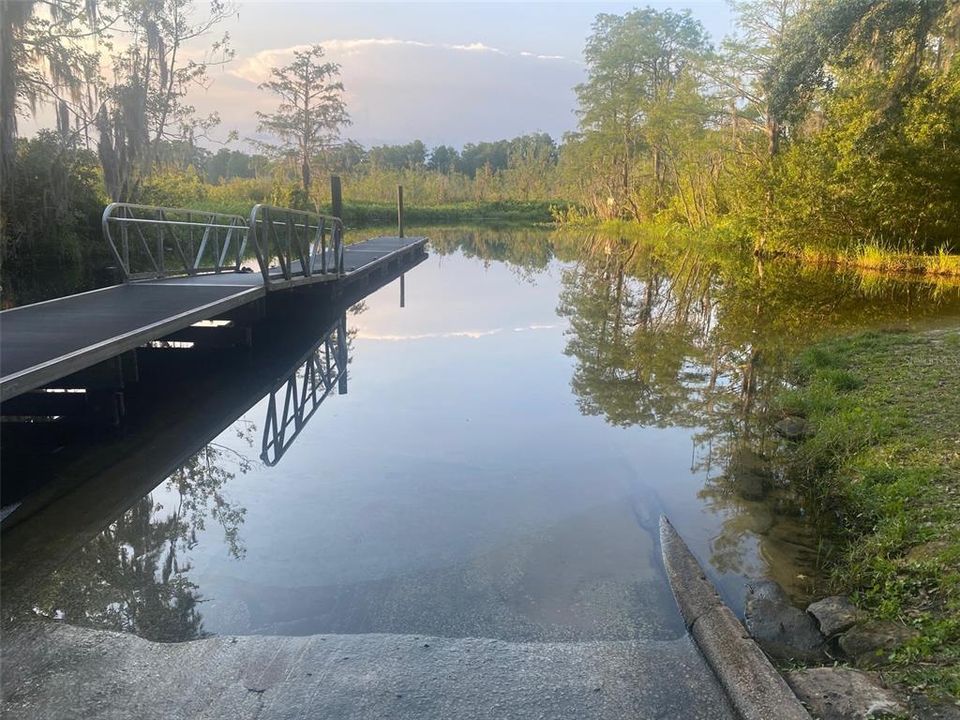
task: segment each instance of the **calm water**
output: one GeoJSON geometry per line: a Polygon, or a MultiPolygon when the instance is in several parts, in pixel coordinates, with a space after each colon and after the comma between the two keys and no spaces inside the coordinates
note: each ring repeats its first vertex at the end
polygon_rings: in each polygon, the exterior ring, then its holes
{"type": "Polygon", "coordinates": [[[16,528],[4,538],[4,616],[8,622],[32,613],[169,641],[214,634],[402,633],[515,640],[669,639],[683,632],[660,566],[655,522],[667,513],[735,608],[741,607],[746,579],[771,575],[802,600],[828,559],[805,509],[759,461],[775,446],[765,405],[783,378],[784,359],[815,337],[871,327],[932,326],[960,321],[958,289],[886,282],[781,264],[756,267],[749,258],[710,259],[681,252],[655,257],[608,240],[558,239],[537,231],[432,230],[431,258],[405,276],[405,308],[395,281],[345,312],[315,313],[307,326],[318,352],[289,343],[251,361],[205,360],[183,372],[217,375],[177,396],[164,386],[156,391],[160,418],[97,450],[77,451],[54,472],[63,476],[96,466],[95,478],[48,510],[40,535],[16,528]],[[288,379],[299,389],[328,352],[349,357],[347,380],[305,411],[307,422],[278,439],[271,412],[282,414],[288,379]]]}

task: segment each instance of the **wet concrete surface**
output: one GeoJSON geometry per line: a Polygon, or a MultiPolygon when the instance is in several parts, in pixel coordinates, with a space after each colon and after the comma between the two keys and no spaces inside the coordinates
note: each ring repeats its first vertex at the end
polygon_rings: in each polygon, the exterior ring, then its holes
{"type": "Polygon", "coordinates": [[[486,639],[377,634],[349,635],[222,637],[166,645],[130,636],[44,621],[4,633],[2,715],[9,720],[203,718],[207,719],[380,718],[495,718],[499,720],[561,718],[680,718],[722,720],[734,717],[719,687],[689,637],[668,641],[607,641],[555,643],[517,643],[486,639]]]}

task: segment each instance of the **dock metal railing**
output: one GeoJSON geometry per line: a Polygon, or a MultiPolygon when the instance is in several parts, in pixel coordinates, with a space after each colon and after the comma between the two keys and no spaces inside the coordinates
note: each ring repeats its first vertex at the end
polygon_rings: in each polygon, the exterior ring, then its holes
{"type": "Polygon", "coordinates": [[[343,273],[343,223],[339,218],[311,212],[258,204],[252,209],[249,220],[249,227],[267,290],[274,283],[284,282],[288,284],[298,278],[307,278],[319,275],[338,277],[343,273]]]}
{"type": "Polygon", "coordinates": [[[249,230],[246,219],[238,215],[179,208],[140,205],[127,203],[112,203],[105,208],[102,218],[103,233],[125,281],[176,276],[241,271],[247,248],[249,230]]]}

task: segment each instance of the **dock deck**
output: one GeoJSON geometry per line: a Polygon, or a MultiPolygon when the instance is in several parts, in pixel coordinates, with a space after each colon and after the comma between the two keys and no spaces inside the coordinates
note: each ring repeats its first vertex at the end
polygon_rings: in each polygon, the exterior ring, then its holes
{"type": "MultiPolygon", "coordinates": [[[[211,319],[267,296],[268,288],[263,272],[243,270],[135,281],[3,311],[0,317],[0,401],[5,401],[204,320],[211,319]]],[[[351,284],[392,260],[421,251],[427,240],[422,237],[380,237],[343,247],[342,271],[338,274],[329,273],[303,274],[297,262],[291,263],[295,279],[284,283],[280,268],[269,268],[271,290],[322,283],[351,284]]],[[[323,258],[318,254],[311,259],[316,272],[323,258]]]]}

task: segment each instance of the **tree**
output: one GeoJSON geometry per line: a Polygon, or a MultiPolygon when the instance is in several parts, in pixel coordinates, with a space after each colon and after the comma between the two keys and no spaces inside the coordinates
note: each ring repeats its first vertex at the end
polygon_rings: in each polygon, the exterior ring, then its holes
{"type": "Polygon", "coordinates": [[[243,152],[222,147],[217,153],[209,157],[203,164],[205,178],[208,183],[217,183],[223,180],[229,180],[235,178],[250,178],[255,177],[255,157],[243,152]]]}
{"type": "Polygon", "coordinates": [[[611,176],[610,196],[617,207],[626,209],[638,219],[665,208],[668,173],[666,140],[678,115],[675,105],[689,102],[677,90],[690,88],[688,81],[706,57],[709,49],[703,27],[686,12],[662,11],[647,8],[620,15],[602,14],[596,18],[584,52],[588,67],[588,81],[577,86],[581,135],[587,154],[599,159],[611,176]],[[642,190],[652,189],[652,197],[645,198],[642,190]]]}
{"type": "Polygon", "coordinates": [[[367,154],[367,159],[374,167],[393,170],[415,170],[424,167],[426,160],[426,149],[422,141],[417,140],[404,145],[387,145],[371,147],[367,154]]]}
{"type": "Polygon", "coordinates": [[[429,170],[442,173],[447,174],[455,170],[460,160],[460,156],[457,150],[451,146],[439,145],[431,151],[427,166],[429,170]]]}
{"type": "Polygon", "coordinates": [[[215,26],[233,14],[233,8],[220,0],[210,0],[208,15],[198,19],[194,17],[192,0],[157,0],[150,2],[135,0],[118,0],[116,6],[119,20],[128,32],[126,48],[113,56],[112,83],[103,90],[103,103],[95,116],[99,136],[98,150],[108,192],[116,200],[135,200],[144,176],[156,167],[165,144],[179,142],[191,146],[211,128],[220,122],[216,112],[205,118],[196,117],[195,109],[186,102],[186,96],[192,87],[204,85],[210,65],[222,65],[232,60],[228,34],[210,44],[207,57],[201,60],[187,59],[187,45],[207,35],[215,26]]]}
{"type": "Polygon", "coordinates": [[[760,129],[767,137],[767,153],[771,158],[778,153],[784,122],[784,108],[775,102],[775,87],[779,81],[783,70],[783,50],[789,34],[794,25],[802,20],[809,4],[808,0],[736,0],[731,3],[736,15],[736,23],[741,35],[725,42],[721,66],[714,76],[729,92],[728,99],[731,114],[735,115],[735,121],[744,120],[746,124],[760,129]]]}
{"type": "Polygon", "coordinates": [[[17,116],[29,112],[34,112],[40,103],[54,102],[57,112],[58,129],[65,140],[70,130],[72,113],[76,114],[84,99],[84,90],[98,78],[97,55],[84,44],[91,33],[98,30],[98,8],[95,0],[52,0],[44,4],[33,0],[0,0],[0,185],[0,202],[8,202],[9,177],[16,152],[17,116]]]}
{"type": "Polygon", "coordinates": [[[296,158],[300,165],[302,189],[309,197],[312,183],[311,167],[315,157],[331,147],[339,137],[339,129],[350,122],[342,96],[343,84],[338,79],[340,66],[332,62],[322,62],[325,53],[321,45],[313,45],[308,50],[294,51],[294,61],[281,68],[274,68],[271,72],[272,79],[260,85],[260,89],[266,89],[280,97],[281,103],[274,114],[257,113],[260,120],[258,130],[279,137],[280,145],[265,146],[276,154],[296,158]]]}
{"type": "Polygon", "coordinates": [[[504,174],[510,194],[525,201],[535,197],[543,197],[548,195],[548,184],[551,178],[551,171],[557,164],[557,148],[552,138],[545,132],[517,137],[510,142],[508,153],[508,167],[504,174]]]}
{"type": "Polygon", "coordinates": [[[82,147],[74,137],[66,140],[57,132],[42,129],[35,137],[16,141],[16,154],[8,179],[8,202],[3,203],[4,218],[0,259],[0,277],[5,303],[27,303],[93,287],[95,269],[108,263],[105,244],[100,240],[98,228],[105,200],[96,155],[82,147]]]}
{"type": "Polygon", "coordinates": [[[493,173],[506,169],[508,163],[509,141],[502,140],[494,142],[469,143],[464,145],[461,155],[458,170],[468,176],[475,177],[478,171],[485,168],[493,173]]]}
{"type": "Polygon", "coordinates": [[[774,228],[787,243],[805,235],[829,237],[834,244],[849,245],[867,240],[885,244],[893,242],[918,250],[955,249],[960,212],[960,102],[960,3],[955,0],[922,0],[907,3],[896,0],[821,0],[790,27],[777,62],[780,72],[771,89],[772,105],[788,123],[788,143],[779,166],[774,228]]]}

